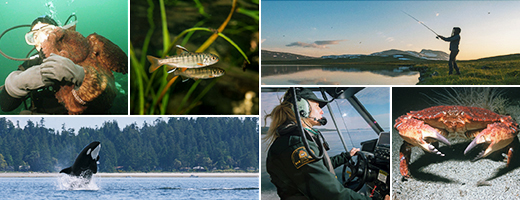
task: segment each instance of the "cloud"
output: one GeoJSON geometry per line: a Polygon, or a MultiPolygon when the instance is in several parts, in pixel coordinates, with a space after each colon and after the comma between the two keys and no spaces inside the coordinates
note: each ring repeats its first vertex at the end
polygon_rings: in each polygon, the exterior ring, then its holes
{"type": "Polygon", "coordinates": [[[394,38],[392,37],[387,37],[386,40],[388,42],[393,42],[394,40],[394,38]]]}
{"type": "Polygon", "coordinates": [[[325,45],[340,44],[338,43],[345,40],[330,40],[328,41],[315,41],[314,43],[318,45],[325,45]]]}
{"type": "Polygon", "coordinates": [[[314,43],[310,43],[298,42],[294,42],[287,45],[285,46],[289,47],[294,46],[299,47],[310,48],[314,48],[323,49],[328,48],[327,45],[331,45],[340,44],[338,43],[345,40],[328,40],[326,41],[315,41],[314,43]]]}

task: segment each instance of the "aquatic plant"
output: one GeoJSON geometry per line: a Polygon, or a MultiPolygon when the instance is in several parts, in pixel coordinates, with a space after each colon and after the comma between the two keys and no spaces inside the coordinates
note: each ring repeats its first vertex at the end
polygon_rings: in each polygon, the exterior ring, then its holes
{"type": "MultiPolygon", "coordinates": [[[[153,17],[155,6],[152,0],[148,0],[148,8],[147,13],[148,23],[150,27],[144,39],[142,49],[136,48],[131,42],[130,49],[131,67],[132,71],[131,76],[132,81],[131,90],[131,113],[136,114],[187,114],[194,108],[203,104],[201,100],[206,94],[210,93],[212,89],[217,83],[219,78],[204,82],[200,80],[196,80],[186,89],[186,84],[182,84],[182,88],[176,88],[177,80],[177,76],[169,81],[166,78],[168,74],[164,67],[151,74],[147,73],[146,54],[158,53],[164,57],[170,53],[175,45],[179,45],[184,46],[189,43],[194,44],[193,39],[204,37],[204,33],[212,33],[198,48],[195,52],[203,52],[213,44],[217,38],[222,38],[233,47],[235,51],[239,52],[245,63],[250,63],[248,56],[232,39],[223,33],[235,12],[243,14],[250,17],[258,22],[258,11],[252,11],[238,5],[236,0],[233,1],[230,13],[217,29],[204,27],[200,27],[212,19],[211,16],[205,11],[204,7],[200,1],[195,1],[195,6],[203,19],[193,26],[182,31],[172,39],[168,26],[170,23],[167,19],[166,4],[171,5],[181,4],[183,2],[159,0],[159,5],[162,29],[162,48],[156,52],[148,53],[151,47],[153,33],[155,28],[153,17]],[[181,97],[175,90],[182,90],[186,92],[181,97]]],[[[258,31],[258,25],[251,26],[245,25],[241,28],[254,30],[258,31]]],[[[236,32],[240,32],[234,25],[231,31],[236,32]]],[[[218,47],[213,47],[210,51],[217,51],[218,47]]],[[[252,3],[258,5],[258,1],[253,0],[252,3]]],[[[244,91],[244,98],[247,97],[247,91],[244,91]]]]}
{"type": "Polygon", "coordinates": [[[478,107],[484,108],[503,115],[506,114],[510,114],[507,109],[510,104],[508,100],[504,95],[504,91],[498,88],[482,87],[464,87],[460,88],[444,88],[444,91],[434,91],[438,97],[433,97],[426,95],[425,96],[432,101],[432,105],[456,105],[478,107]]]}

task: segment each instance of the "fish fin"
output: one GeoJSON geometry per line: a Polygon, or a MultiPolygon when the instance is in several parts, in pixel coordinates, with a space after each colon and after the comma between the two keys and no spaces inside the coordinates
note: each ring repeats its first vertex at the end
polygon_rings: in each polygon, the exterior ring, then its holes
{"type": "Polygon", "coordinates": [[[182,50],[181,54],[188,53],[190,52],[186,49],[186,48],[179,45],[176,45],[176,47],[180,49],[181,50],[182,50]]]}
{"type": "Polygon", "coordinates": [[[182,81],[182,82],[186,82],[190,79],[189,78],[182,76],[181,75],[182,81]]]}
{"type": "Polygon", "coordinates": [[[168,73],[172,73],[176,71],[177,69],[178,68],[173,68],[168,71],[166,72],[168,73]]]}
{"type": "Polygon", "coordinates": [[[72,174],[72,170],[71,167],[67,167],[69,168],[62,169],[59,173],[61,173],[72,174]]]}
{"type": "Polygon", "coordinates": [[[178,76],[176,73],[169,73],[167,77],[168,82],[169,81],[175,77],[178,76]]]}
{"type": "Polygon", "coordinates": [[[155,57],[148,55],[147,56],[147,57],[149,61],[151,64],[151,65],[149,69],[149,73],[151,73],[157,70],[160,66],[158,63],[160,61],[158,61],[159,59],[155,57]]]}
{"type": "Polygon", "coordinates": [[[197,65],[201,66],[205,65],[202,63],[197,63],[197,65]]]}

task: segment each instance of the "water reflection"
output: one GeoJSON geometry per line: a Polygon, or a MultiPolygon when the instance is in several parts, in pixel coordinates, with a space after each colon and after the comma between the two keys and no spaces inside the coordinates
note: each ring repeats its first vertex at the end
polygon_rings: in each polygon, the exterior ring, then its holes
{"type": "Polygon", "coordinates": [[[378,68],[378,66],[361,66],[333,67],[318,65],[262,65],[262,85],[290,85],[294,84],[303,85],[342,85],[346,84],[373,85],[415,85],[418,81],[420,75],[419,72],[411,71],[406,67],[402,67],[391,70],[360,70],[363,68],[378,68]]]}

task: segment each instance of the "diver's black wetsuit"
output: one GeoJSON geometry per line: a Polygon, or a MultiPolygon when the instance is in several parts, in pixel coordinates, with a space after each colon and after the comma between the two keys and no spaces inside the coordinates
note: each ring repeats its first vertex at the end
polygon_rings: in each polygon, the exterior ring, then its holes
{"type": "MultiPolygon", "coordinates": [[[[59,88],[56,84],[55,86],[51,86],[35,91],[31,91],[29,95],[28,95],[31,99],[31,107],[25,108],[33,114],[68,114],[68,110],[56,99],[55,94],[59,88]]],[[[0,107],[3,112],[8,112],[12,111],[16,109],[23,103],[26,98],[16,98],[9,95],[5,89],[0,91],[0,107]]],[[[32,60],[26,61],[19,66],[19,70],[24,70],[36,65],[39,65],[43,63],[43,55],[40,53],[39,57],[32,60]]],[[[89,106],[82,114],[94,114],[92,113],[101,114],[105,114],[109,113],[109,112],[106,106],[89,106]]]]}
{"type": "MultiPolygon", "coordinates": [[[[24,100],[24,98],[16,98],[9,95],[5,89],[4,89],[0,91],[0,106],[3,112],[9,112],[14,110],[20,106],[24,100]]],[[[40,65],[43,61],[41,54],[38,58],[26,61],[19,66],[19,70],[24,70],[29,68],[35,65],[40,65]]]]}

